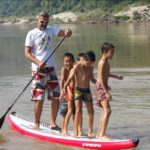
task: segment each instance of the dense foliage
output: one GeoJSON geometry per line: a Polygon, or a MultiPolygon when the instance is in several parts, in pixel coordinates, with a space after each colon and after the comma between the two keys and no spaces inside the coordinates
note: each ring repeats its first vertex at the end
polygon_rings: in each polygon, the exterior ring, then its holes
{"type": "Polygon", "coordinates": [[[112,11],[116,11],[123,8],[125,6],[136,3],[147,4],[149,3],[149,0],[0,0],[0,17],[4,17],[15,16],[19,17],[26,16],[31,16],[35,15],[38,11],[45,10],[49,12],[50,12],[51,15],[57,13],[70,10],[73,11],[77,11],[84,12],[90,10],[97,9],[101,9],[101,10],[110,12],[112,11]]]}

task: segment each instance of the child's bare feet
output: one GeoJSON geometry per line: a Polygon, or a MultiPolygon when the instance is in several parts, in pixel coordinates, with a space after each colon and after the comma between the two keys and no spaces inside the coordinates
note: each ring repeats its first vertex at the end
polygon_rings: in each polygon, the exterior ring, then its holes
{"type": "Polygon", "coordinates": [[[95,138],[96,137],[95,133],[88,133],[88,137],[91,138],[95,138]]]}
{"type": "Polygon", "coordinates": [[[98,139],[104,141],[111,141],[113,139],[111,137],[105,136],[99,136],[98,139]]]}
{"type": "Polygon", "coordinates": [[[68,136],[67,131],[66,130],[62,130],[62,132],[61,132],[63,136],[68,136]]]}
{"type": "Polygon", "coordinates": [[[83,132],[79,132],[78,135],[78,137],[86,136],[88,135],[83,132]]]}
{"type": "Polygon", "coordinates": [[[77,132],[73,132],[72,136],[75,138],[79,137],[78,136],[78,133],[77,132]]]}

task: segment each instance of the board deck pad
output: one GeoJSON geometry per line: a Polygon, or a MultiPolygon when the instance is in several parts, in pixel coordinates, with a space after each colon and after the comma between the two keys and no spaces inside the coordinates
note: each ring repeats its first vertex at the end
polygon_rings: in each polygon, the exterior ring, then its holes
{"type": "Polygon", "coordinates": [[[99,139],[93,138],[92,139],[87,136],[84,136],[77,138],[72,137],[72,131],[70,131],[68,132],[68,136],[63,136],[58,130],[54,130],[50,129],[50,125],[46,123],[41,123],[40,126],[40,130],[33,130],[34,125],[34,121],[21,115],[16,113],[17,112],[13,112],[8,116],[8,120],[12,128],[16,130],[18,132],[24,135],[26,135],[37,138],[41,140],[57,143],[65,145],[79,147],[87,149],[102,150],[114,150],[129,149],[134,148],[138,145],[139,141],[139,139],[114,139],[111,141],[100,141],[99,139]]]}

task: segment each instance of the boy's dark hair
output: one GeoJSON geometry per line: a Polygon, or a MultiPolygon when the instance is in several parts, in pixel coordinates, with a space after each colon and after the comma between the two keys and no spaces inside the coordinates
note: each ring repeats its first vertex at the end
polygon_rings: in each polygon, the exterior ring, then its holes
{"type": "Polygon", "coordinates": [[[92,51],[87,51],[84,55],[84,59],[88,61],[95,62],[95,58],[96,60],[95,56],[96,57],[94,52],[92,51]]]}
{"type": "Polygon", "coordinates": [[[64,59],[66,57],[70,57],[74,63],[75,61],[74,57],[72,53],[67,52],[67,53],[64,54],[64,59]]]}
{"type": "Polygon", "coordinates": [[[77,59],[79,62],[80,58],[80,57],[84,57],[85,53],[81,52],[79,53],[78,54],[77,59]]]}
{"type": "Polygon", "coordinates": [[[103,52],[108,51],[115,48],[115,47],[112,43],[106,42],[104,42],[101,48],[102,53],[105,53],[103,52]]]}

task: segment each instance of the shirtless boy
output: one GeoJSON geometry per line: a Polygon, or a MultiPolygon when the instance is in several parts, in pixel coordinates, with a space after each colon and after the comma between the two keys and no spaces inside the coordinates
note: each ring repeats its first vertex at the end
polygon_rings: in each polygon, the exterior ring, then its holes
{"type": "Polygon", "coordinates": [[[78,61],[85,59],[84,58],[84,54],[85,53],[82,52],[78,53],[77,60],[78,61]]]}
{"type": "Polygon", "coordinates": [[[61,91],[60,98],[59,98],[62,106],[63,105],[67,105],[67,109],[66,107],[65,110],[60,110],[61,114],[63,118],[62,119],[62,133],[63,135],[67,135],[67,131],[70,118],[73,113],[75,108],[74,104],[73,95],[75,83],[74,79],[72,79],[72,80],[68,86],[67,85],[67,90],[65,95],[65,99],[63,98],[64,94],[63,96],[63,91],[62,91],[64,87],[64,85],[68,78],[70,71],[73,67],[75,60],[73,54],[69,53],[65,53],[64,56],[64,65],[61,70],[61,81],[60,85],[61,91]],[[64,111],[66,112],[63,112],[64,111]]]}
{"type": "MultiPolygon", "coordinates": [[[[82,128],[83,118],[82,112],[81,111],[81,116],[79,120],[78,133],[78,137],[86,136],[87,135],[83,132],[82,128]]],[[[84,53],[83,52],[79,52],[77,56],[77,62],[82,61],[83,61],[84,57],[84,53]]]]}
{"type": "Polygon", "coordinates": [[[65,84],[64,89],[64,91],[73,78],[75,77],[75,85],[76,85],[74,94],[75,104],[75,111],[76,109],[74,121],[73,137],[78,137],[80,134],[78,130],[79,123],[82,113],[82,102],[84,102],[86,106],[88,114],[88,136],[90,137],[94,137],[95,135],[93,132],[93,125],[94,115],[93,102],[91,93],[90,88],[90,81],[91,81],[96,84],[96,80],[94,79],[93,70],[93,66],[92,66],[95,61],[95,56],[94,52],[90,51],[89,51],[85,53],[84,58],[82,61],[80,61],[74,65],[73,69],[70,72],[69,77],[65,84]]]}
{"type": "Polygon", "coordinates": [[[112,139],[106,135],[106,130],[109,118],[111,113],[111,109],[109,103],[111,99],[112,101],[112,97],[109,91],[110,91],[110,87],[108,85],[108,81],[109,77],[115,78],[121,80],[123,79],[123,76],[119,75],[114,75],[110,74],[110,68],[108,60],[112,58],[114,54],[115,48],[113,44],[105,42],[101,47],[102,55],[101,59],[99,60],[98,67],[98,71],[97,82],[95,86],[95,92],[97,101],[97,105],[101,107],[102,108],[102,112],[100,120],[99,129],[98,133],[97,134],[97,138],[99,139],[108,141],[112,139]]]}

